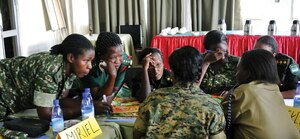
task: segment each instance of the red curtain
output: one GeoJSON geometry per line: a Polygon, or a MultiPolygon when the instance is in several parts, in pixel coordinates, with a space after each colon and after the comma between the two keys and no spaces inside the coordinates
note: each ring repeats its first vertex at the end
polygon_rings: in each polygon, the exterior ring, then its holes
{"type": "MultiPolygon", "coordinates": [[[[154,36],[151,43],[151,47],[160,49],[162,51],[164,58],[164,64],[167,69],[169,69],[168,58],[173,51],[178,48],[188,45],[192,46],[196,48],[201,52],[205,52],[204,45],[203,47],[203,42],[204,36],[154,36]]],[[[243,53],[244,52],[253,49],[253,48],[255,41],[261,36],[257,35],[254,36],[250,35],[246,36],[242,35],[227,35],[228,41],[227,40],[228,46],[228,50],[229,54],[233,55],[238,56],[240,57],[243,53]]],[[[299,65],[300,61],[300,37],[298,36],[274,36],[278,43],[278,52],[286,54],[292,57],[299,65]]]]}

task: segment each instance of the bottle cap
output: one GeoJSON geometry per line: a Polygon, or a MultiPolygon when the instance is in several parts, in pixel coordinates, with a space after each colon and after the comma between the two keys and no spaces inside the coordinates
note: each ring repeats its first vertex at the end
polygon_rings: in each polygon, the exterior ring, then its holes
{"type": "Polygon", "coordinates": [[[246,24],[251,24],[251,20],[246,20],[246,24]]]}
{"type": "Polygon", "coordinates": [[[225,20],[223,19],[219,19],[218,24],[224,24],[225,22],[225,20]]]}
{"type": "Polygon", "coordinates": [[[54,107],[55,106],[59,105],[59,99],[57,99],[53,100],[54,107]]]}
{"type": "Polygon", "coordinates": [[[277,22],[274,20],[270,20],[269,24],[275,24],[277,22]]]}
{"type": "Polygon", "coordinates": [[[90,88],[86,88],[85,87],[84,92],[90,92],[90,88]]]}
{"type": "Polygon", "coordinates": [[[293,20],[293,24],[299,24],[299,20],[293,20]]]}

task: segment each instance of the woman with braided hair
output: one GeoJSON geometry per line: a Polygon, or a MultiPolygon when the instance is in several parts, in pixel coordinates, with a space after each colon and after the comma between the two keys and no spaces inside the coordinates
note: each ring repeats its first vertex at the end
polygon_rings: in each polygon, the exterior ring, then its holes
{"type": "Polygon", "coordinates": [[[125,73],[128,66],[122,61],[127,60],[128,56],[123,52],[123,48],[121,40],[116,33],[108,32],[101,32],[98,37],[96,41],[96,45],[95,52],[96,55],[93,61],[93,66],[91,72],[86,76],[81,79],[81,88],[91,88],[92,95],[95,100],[101,99],[103,95],[109,96],[108,100],[110,103],[114,96],[114,92],[118,91],[122,84],[125,77],[125,73]]]}
{"type": "MultiPolygon", "coordinates": [[[[66,97],[71,86],[76,77],[82,77],[88,74],[92,67],[91,63],[95,56],[94,48],[88,39],[81,35],[77,34],[71,34],[63,40],[61,44],[56,45],[51,48],[50,52],[44,52],[33,54],[26,58],[24,57],[17,57],[9,59],[4,59],[0,61],[0,120],[2,121],[7,115],[21,111],[26,109],[37,108],[37,112],[40,119],[50,120],[53,103],[53,99],[60,99],[60,103],[63,113],[65,119],[69,119],[77,117],[81,114],[80,110],[81,100],[75,100],[67,98],[66,97]]],[[[99,113],[110,109],[109,105],[103,103],[94,102],[95,108],[95,112],[99,113]]]]}

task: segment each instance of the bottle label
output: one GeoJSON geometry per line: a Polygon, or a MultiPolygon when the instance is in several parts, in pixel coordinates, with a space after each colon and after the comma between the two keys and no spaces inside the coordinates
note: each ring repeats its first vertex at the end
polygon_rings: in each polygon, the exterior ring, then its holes
{"type": "Polygon", "coordinates": [[[92,112],[88,113],[83,113],[82,116],[82,120],[89,119],[87,118],[94,117],[94,113],[92,112]]]}
{"type": "Polygon", "coordinates": [[[92,98],[90,92],[87,96],[82,99],[81,110],[82,116],[82,120],[84,120],[90,117],[94,117],[95,113],[94,115],[94,107],[92,98]]]}
{"type": "Polygon", "coordinates": [[[274,29],[272,28],[267,31],[274,31],[274,29]]]}
{"type": "Polygon", "coordinates": [[[61,118],[54,118],[50,121],[52,121],[52,128],[53,132],[59,132],[64,130],[64,120],[61,118]]]}
{"type": "Polygon", "coordinates": [[[296,108],[300,108],[300,95],[295,95],[294,98],[294,107],[296,108]]]}
{"type": "Polygon", "coordinates": [[[83,108],[82,111],[82,120],[88,119],[90,117],[94,117],[94,108],[92,107],[88,107],[90,108],[83,108]]]}
{"type": "Polygon", "coordinates": [[[291,34],[293,36],[299,35],[299,31],[300,31],[299,29],[299,26],[298,27],[296,26],[296,27],[293,27],[291,28],[291,34]],[[299,30],[299,31],[298,30],[299,30]]]}

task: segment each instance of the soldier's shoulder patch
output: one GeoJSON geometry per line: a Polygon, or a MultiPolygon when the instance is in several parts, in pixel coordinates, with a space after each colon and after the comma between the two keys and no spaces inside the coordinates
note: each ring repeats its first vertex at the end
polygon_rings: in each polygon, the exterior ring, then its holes
{"type": "Polygon", "coordinates": [[[290,70],[293,75],[300,75],[300,72],[298,64],[291,64],[289,67],[290,70]]]}

